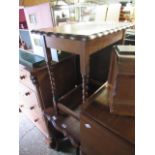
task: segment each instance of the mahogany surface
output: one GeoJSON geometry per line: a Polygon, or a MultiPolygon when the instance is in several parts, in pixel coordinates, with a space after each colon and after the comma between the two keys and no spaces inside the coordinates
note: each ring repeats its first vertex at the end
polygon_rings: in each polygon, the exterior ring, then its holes
{"type": "Polygon", "coordinates": [[[112,53],[110,69],[109,73],[108,82],[110,86],[110,93],[109,97],[110,103],[110,111],[113,113],[122,115],[133,116],[135,115],[135,50],[134,46],[128,45],[119,45],[115,46],[112,53]]]}
{"type": "MultiPolygon", "coordinates": [[[[76,38],[81,38],[94,39],[99,33],[104,33],[103,32],[106,34],[105,32],[109,31],[113,32],[113,30],[122,29],[129,27],[134,24],[131,24],[131,22],[129,26],[129,23],[122,22],[82,22],[78,23],[75,23],[62,25],[54,27],[44,28],[38,30],[34,30],[34,32],[41,32],[46,34],[47,32],[49,35],[51,34],[59,36],[59,34],[62,38],[62,36],[67,37],[71,36],[76,38]]],[[[100,38],[101,34],[99,36],[100,38]]]]}
{"type": "Polygon", "coordinates": [[[121,138],[112,132],[107,128],[106,128],[99,124],[95,121],[91,119],[91,118],[84,115],[82,115],[81,120],[80,128],[81,132],[80,131],[81,141],[81,150],[87,155],[134,155],[135,153],[135,148],[133,144],[121,138]],[[90,128],[87,128],[86,125],[90,124],[90,128]]]}
{"type": "Polygon", "coordinates": [[[83,107],[81,115],[81,132],[80,130],[81,136],[81,145],[82,151],[88,155],[98,154],[99,155],[124,155],[122,154],[130,155],[134,155],[135,133],[135,122],[134,117],[122,116],[111,114],[109,110],[108,95],[108,89],[106,85],[104,85],[98,89],[87,101],[87,102],[83,107]]]}
{"type": "Polygon", "coordinates": [[[48,28],[37,30],[33,30],[32,33],[38,33],[44,36],[43,39],[45,42],[45,49],[48,48],[53,48],[72,53],[80,55],[80,71],[82,76],[83,88],[83,101],[84,103],[88,95],[87,90],[88,92],[87,83],[88,85],[89,74],[90,64],[89,66],[90,59],[90,55],[98,51],[99,50],[104,48],[115,43],[124,39],[124,33],[125,29],[133,26],[133,24],[131,23],[118,23],[120,22],[110,23],[108,22],[100,23],[89,22],[87,23],[69,24],[52,28],[48,28]]]}
{"type": "MultiPolygon", "coordinates": [[[[50,53],[50,48],[53,48],[71,53],[76,54],[80,56],[80,70],[82,78],[82,99],[83,103],[86,103],[88,95],[88,89],[90,66],[90,55],[91,55],[102,49],[119,42],[123,42],[125,29],[133,26],[133,23],[94,23],[88,22],[90,23],[85,23],[71,24],[60,26],[53,28],[49,28],[37,30],[33,30],[32,33],[39,33],[42,37],[42,43],[45,55],[45,59],[47,64],[51,83],[53,99],[54,103],[54,111],[56,111],[56,119],[51,116],[51,122],[55,128],[67,135],[75,145],[79,149],[80,142],[84,153],[88,155],[95,155],[93,154],[102,155],[105,153],[107,155],[114,155],[116,152],[116,155],[133,155],[134,151],[134,139],[133,132],[128,132],[127,126],[133,131],[134,121],[130,120],[130,118],[125,119],[119,116],[116,116],[109,114],[105,107],[107,107],[96,103],[91,96],[91,101],[89,100],[90,105],[84,104],[86,106],[80,116],[81,131],[77,128],[80,135],[73,129],[79,122],[74,118],[77,121],[64,121],[70,119],[74,114],[71,117],[72,112],[71,112],[65,108],[58,106],[58,103],[63,104],[63,102],[58,102],[56,95],[55,79],[53,69],[50,65],[51,58],[50,53]],[[86,122],[87,124],[87,119],[95,123],[95,128],[91,132],[87,132],[82,124],[86,122]],[[69,117],[62,116],[65,110],[69,117]],[[95,141],[90,139],[92,134],[94,135],[95,141]],[[102,139],[103,145],[98,143],[101,137],[102,139]],[[109,148],[111,143],[114,149],[109,148]],[[89,150],[87,154],[86,150],[89,150]],[[57,120],[60,120],[61,123],[57,120]]],[[[76,114],[75,108],[73,111],[76,114]]]]}
{"type": "Polygon", "coordinates": [[[51,64],[52,56],[50,51],[46,46],[46,42],[44,42],[44,38],[42,38],[42,40],[46,64],[48,69],[49,79],[50,77],[51,95],[51,101],[53,101],[53,111],[51,115],[48,114],[49,110],[45,110],[45,114],[47,117],[50,123],[52,130],[53,139],[55,146],[54,148],[57,149],[59,148],[59,142],[62,140],[54,134],[58,132],[64,134],[65,138],[66,138],[70,139],[71,143],[77,148],[77,155],[78,155],[79,151],[80,139],[80,135],[79,137],[80,132],[79,127],[80,129],[80,121],[76,118],[80,118],[78,112],[76,115],[76,109],[78,108],[82,101],[82,96],[81,85],[79,79],[79,73],[77,65],[77,58],[76,60],[77,55],[71,55],[59,62],[60,63],[51,64]]]}

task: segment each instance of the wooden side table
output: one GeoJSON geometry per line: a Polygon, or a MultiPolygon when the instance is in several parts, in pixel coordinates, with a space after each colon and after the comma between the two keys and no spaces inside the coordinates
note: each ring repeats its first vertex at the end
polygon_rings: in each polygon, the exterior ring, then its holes
{"type": "MultiPolygon", "coordinates": [[[[126,29],[131,27],[135,25],[132,23],[127,23],[123,22],[123,23],[118,22],[113,23],[109,22],[98,22],[94,23],[90,22],[86,22],[82,23],[70,24],[54,27],[55,28],[46,28],[38,30],[32,30],[32,33],[40,34],[42,37],[42,45],[44,49],[44,52],[46,49],[50,55],[50,48],[54,48],[59,50],[66,51],[70,53],[77,54],[80,56],[80,70],[82,77],[82,89],[83,87],[82,93],[83,103],[85,102],[88,94],[88,90],[89,68],[89,61],[90,55],[98,51],[99,50],[117,42],[123,42],[124,38],[125,29],[126,29]]],[[[48,54],[45,59],[47,60],[48,58],[48,54]]]]}

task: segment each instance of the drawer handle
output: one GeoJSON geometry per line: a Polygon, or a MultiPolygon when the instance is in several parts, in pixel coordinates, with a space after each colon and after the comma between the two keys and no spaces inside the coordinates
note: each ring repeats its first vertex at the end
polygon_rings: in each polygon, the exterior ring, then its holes
{"type": "Polygon", "coordinates": [[[20,105],[21,108],[25,106],[24,105],[20,105]]]}
{"type": "Polygon", "coordinates": [[[21,77],[20,75],[20,78],[21,80],[26,78],[25,77],[23,74],[21,77]]]}
{"type": "Polygon", "coordinates": [[[83,125],[87,128],[91,128],[91,125],[89,124],[85,124],[83,125]]]}
{"type": "Polygon", "coordinates": [[[39,120],[39,119],[38,118],[33,121],[36,122],[39,120]]]}
{"type": "Polygon", "coordinates": [[[32,106],[31,105],[30,110],[32,110],[36,107],[34,106],[32,106]]]}
{"type": "Polygon", "coordinates": [[[26,96],[30,95],[30,92],[26,92],[25,95],[26,96]]]}

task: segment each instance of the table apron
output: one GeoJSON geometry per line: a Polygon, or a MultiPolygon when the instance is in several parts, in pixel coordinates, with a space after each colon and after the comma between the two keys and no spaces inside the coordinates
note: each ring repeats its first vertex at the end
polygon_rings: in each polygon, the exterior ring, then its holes
{"type": "Polygon", "coordinates": [[[115,43],[119,41],[122,41],[123,43],[124,35],[124,30],[123,30],[110,34],[109,35],[94,39],[95,40],[90,40],[86,45],[86,49],[89,54],[90,55],[106,47],[115,43]]]}
{"type": "Polygon", "coordinates": [[[72,40],[63,38],[59,38],[47,36],[45,36],[46,46],[49,48],[53,48],[55,49],[64,51],[75,54],[79,54],[79,56],[83,48],[84,42],[77,40],[72,40]]]}

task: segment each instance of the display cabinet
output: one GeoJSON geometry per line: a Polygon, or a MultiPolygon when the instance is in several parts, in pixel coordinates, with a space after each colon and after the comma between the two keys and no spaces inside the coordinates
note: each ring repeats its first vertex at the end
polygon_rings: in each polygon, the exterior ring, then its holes
{"type": "Polygon", "coordinates": [[[51,5],[54,17],[55,25],[58,25],[66,23],[76,22],[80,22],[99,21],[101,22],[106,21],[119,21],[119,20],[121,5],[120,3],[113,4],[97,3],[86,3],[87,2],[83,3],[71,4],[68,5],[64,3],[64,5],[51,5]]]}
{"type": "Polygon", "coordinates": [[[32,51],[33,47],[32,46],[31,36],[30,32],[28,28],[28,24],[26,18],[25,11],[23,7],[20,7],[19,12],[19,48],[25,49],[31,51],[32,51]]]}
{"type": "Polygon", "coordinates": [[[53,25],[53,18],[51,12],[50,4],[48,3],[43,3],[41,4],[40,4],[32,6],[20,7],[19,12],[19,32],[21,43],[20,48],[25,48],[23,49],[29,50],[38,55],[43,56],[42,48],[40,44],[40,39],[37,35],[31,34],[31,30],[33,29],[37,29],[49,27],[49,26],[52,27],[53,25]],[[39,11],[42,10],[41,12],[39,11]]]}

